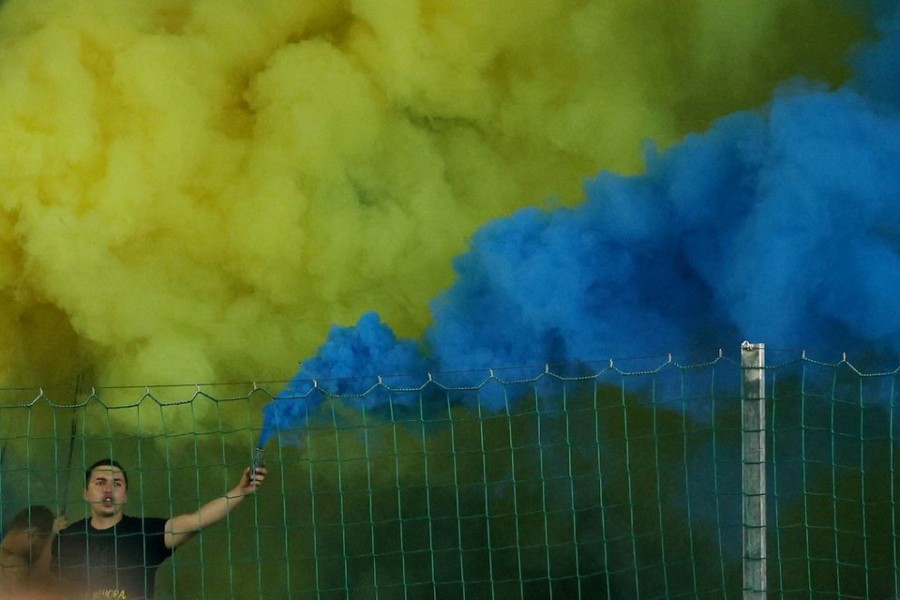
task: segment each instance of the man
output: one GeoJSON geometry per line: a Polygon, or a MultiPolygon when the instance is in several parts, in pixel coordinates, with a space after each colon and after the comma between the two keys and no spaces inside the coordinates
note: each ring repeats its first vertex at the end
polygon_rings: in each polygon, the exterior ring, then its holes
{"type": "Polygon", "coordinates": [[[74,590],[85,593],[83,597],[92,600],[106,599],[129,600],[149,599],[153,597],[157,567],[179,546],[192,538],[202,529],[220,521],[248,495],[254,492],[265,478],[266,467],[258,467],[252,474],[249,467],[245,469],[238,484],[227,495],[216,498],[202,506],[198,511],[169,518],[136,518],[123,514],[123,506],[128,500],[128,480],[126,472],[118,462],[105,457],[87,468],[83,498],[90,504],[91,518],[78,521],[59,533],[58,545],[54,547],[57,566],[62,580],[74,590]]]}
{"type": "Polygon", "coordinates": [[[32,505],[22,510],[11,520],[8,530],[0,543],[0,599],[10,598],[33,597],[38,590],[50,591],[49,582],[52,540],[66,523],[65,517],[55,517],[51,509],[41,505],[32,505]]]}

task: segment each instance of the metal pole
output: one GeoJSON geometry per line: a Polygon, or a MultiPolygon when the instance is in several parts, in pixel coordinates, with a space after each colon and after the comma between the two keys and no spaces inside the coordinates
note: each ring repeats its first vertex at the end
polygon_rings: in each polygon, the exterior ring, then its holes
{"type": "Polygon", "coordinates": [[[66,465],[63,476],[62,497],[60,505],[59,515],[66,515],[68,495],[74,449],[77,432],[77,416],[76,409],[81,388],[82,378],[80,373],[76,378],[75,388],[72,405],[72,412],[68,453],[66,465]]]}
{"type": "Polygon", "coordinates": [[[766,428],[765,401],[765,345],[761,343],[753,344],[746,341],[742,343],[742,491],[743,505],[742,509],[743,537],[743,600],[765,600],[767,591],[766,568],[766,428]]]}

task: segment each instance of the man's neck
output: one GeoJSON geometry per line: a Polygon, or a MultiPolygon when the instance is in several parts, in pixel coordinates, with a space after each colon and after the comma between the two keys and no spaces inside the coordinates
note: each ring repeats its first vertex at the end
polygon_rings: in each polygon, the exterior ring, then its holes
{"type": "Polygon", "coordinates": [[[123,513],[120,512],[115,515],[110,516],[104,515],[93,515],[90,522],[93,529],[103,530],[111,528],[118,524],[123,519],[123,513]]]}

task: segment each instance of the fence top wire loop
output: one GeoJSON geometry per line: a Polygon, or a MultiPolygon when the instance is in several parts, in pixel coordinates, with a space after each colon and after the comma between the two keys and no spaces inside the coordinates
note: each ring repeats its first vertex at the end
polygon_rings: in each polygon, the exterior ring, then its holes
{"type": "MultiPolygon", "coordinates": [[[[479,391],[492,382],[504,385],[535,385],[545,378],[563,382],[599,380],[613,373],[620,377],[638,377],[655,376],[668,369],[684,371],[710,368],[720,363],[734,365],[740,364],[720,348],[714,357],[708,361],[680,362],[670,353],[661,358],[659,363],[648,367],[629,369],[621,365],[631,359],[608,359],[604,366],[592,369],[590,361],[576,365],[565,364],[554,367],[547,363],[540,366],[499,368],[439,373],[427,372],[421,374],[421,383],[398,385],[391,379],[416,377],[413,373],[389,376],[381,374],[371,376],[373,383],[360,392],[340,392],[318,378],[308,380],[308,389],[301,393],[296,385],[302,381],[267,381],[111,386],[91,386],[88,392],[73,400],[58,401],[43,387],[37,387],[29,399],[18,402],[0,402],[0,409],[28,408],[43,402],[54,408],[81,409],[94,402],[106,408],[133,408],[146,401],[161,406],[189,404],[204,399],[214,403],[240,401],[247,401],[258,394],[269,400],[277,398],[284,400],[308,398],[316,392],[332,397],[360,398],[379,390],[389,393],[412,393],[423,392],[430,388],[445,392],[479,391]],[[124,404],[114,403],[108,400],[108,396],[122,393],[130,389],[141,389],[141,394],[136,401],[124,404]],[[160,397],[159,389],[191,389],[183,397],[173,399],[160,397]],[[534,374],[517,377],[503,377],[502,370],[522,370],[534,367],[534,374]],[[222,386],[246,386],[246,392],[225,394],[216,392],[215,388],[222,386]],[[475,381],[460,380],[460,375],[477,375],[479,371],[485,376],[475,381]],[[295,384],[294,391],[288,391],[288,383],[295,384]]],[[[768,361],[764,368],[768,371],[780,370],[796,364],[819,366],[825,368],[845,368],[863,379],[900,375],[900,365],[891,369],[864,371],[850,361],[845,351],[839,360],[831,362],[811,358],[807,350],[803,349],[792,357],[780,362],[768,361]]],[[[28,387],[0,387],[0,395],[20,395],[28,393],[28,387]]],[[[336,382],[343,378],[332,378],[336,382]]]]}

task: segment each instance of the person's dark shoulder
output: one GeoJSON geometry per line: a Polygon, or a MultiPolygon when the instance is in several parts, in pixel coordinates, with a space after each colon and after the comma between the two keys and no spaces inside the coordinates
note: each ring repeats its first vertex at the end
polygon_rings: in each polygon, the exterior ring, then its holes
{"type": "Polygon", "coordinates": [[[89,521],[86,517],[68,525],[65,530],[74,529],[85,529],[89,521]]]}
{"type": "Polygon", "coordinates": [[[89,528],[89,523],[88,519],[82,519],[73,523],[69,524],[66,528],[61,530],[58,535],[61,538],[69,537],[77,535],[82,535],[86,534],[89,528]]]}
{"type": "Polygon", "coordinates": [[[119,533],[133,532],[142,530],[142,524],[143,520],[140,518],[127,515],[123,515],[120,521],[116,524],[116,528],[119,533]]]}
{"type": "Polygon", "coordinates": [[[117,526],[120,532],[127,533],[135,532],[148,533],[160,533],[164,531],[165,525],[169,519],[153,517],[136,517],[124,515],[122,519],[117,526]]]}
{"type": "Polygon", "coordinates": [[[67,554],[66,550],[83,547],[88,534],[88,519],[83,519],[70,524],[58,533],[55,543],[52,544],[52,553],[55,557],[60,554],[60,549],[63,549],[63,554],[67,554]]]}

